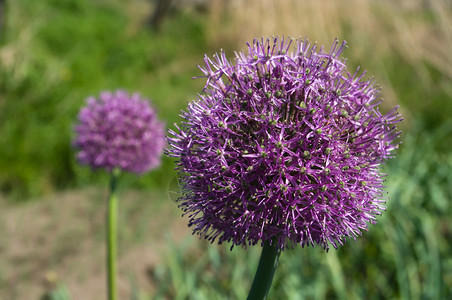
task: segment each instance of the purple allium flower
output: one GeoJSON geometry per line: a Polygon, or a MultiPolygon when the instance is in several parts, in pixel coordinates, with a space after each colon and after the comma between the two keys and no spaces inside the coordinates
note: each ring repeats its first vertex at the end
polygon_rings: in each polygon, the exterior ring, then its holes
{"type": "Polygon", "coordinates": [[[122,90],[114,92],[102,92],[98,99],[91,97],[87,99],[87,105],[80,110],[78,117],[78,123],[75,127],[76,137],[74,141],[75,147],[80,150],[77,156],[80,163],[88,165],[94,169],[101,168],[111,171],[115,168],[134,173],[143,173],[159,165],[165,142],[164,124],[159,121],[155,111],[149,104],[149,100],[144,99],[137,93],[130,95],[122,90]]]}
{"type": "Polygon", "coordinates": [[[222,52],[212,58],[204,57],[205,66],[200,68],[207,79],[204,93],[188,106],[188,111],[181,114],[183,121],[176,131],[170,130],[168,155],[176,158],[183,194],[178,203],[190,220],[188,225],[194,227],[194,232],[213,242],[218,239],[219,243],[226,241],[245,246],[269,241],[281,249],[298,244],[304,246],[319,245],[326,249],[332,244],[335,248],[349,237],[356,238],[386,208],[383,187],[384,176],[378,168],[399,145],[395,140],[399,135],[394,124],[401,120],[396,108],[382,116],[377,107],[382,101],[373,80],[363,80],[364,73],[347,73],[345,60],[339,57],[346,45],[335,40],[329,53],[305,40],[296,40],[292,49],[293,39],[254,40],[252,45],[248,44],[248,53],[237,52],[234,65],[222,52]]]}

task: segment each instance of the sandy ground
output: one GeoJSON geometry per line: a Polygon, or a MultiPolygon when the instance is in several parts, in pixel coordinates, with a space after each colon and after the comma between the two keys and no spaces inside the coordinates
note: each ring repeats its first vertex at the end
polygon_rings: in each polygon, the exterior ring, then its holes
{"type": "MultiPolygon", "coordinates": [[[[62,284],[67,288],[73,300],[79,299],[90,300],[106,299],[104,234],[105,200],[108,192],[99,188],[86,188],[88,189],[70,191],[22,204],[8,204],[4,199],[0,199],[0,300],[38,299],[56,284],[62,284]]],[[[119,299],[130,299],[131,279],[140,289],[152,294],[153,287],[148,272],[158,263],[159,259],[171,243],[178,243],[190,234],[186,221],[181,216],[180,210],[164,194],[154,195],[141,192],[121,192],[120,197],[118,267],[119,271],[118,279],[119,299]]]]}

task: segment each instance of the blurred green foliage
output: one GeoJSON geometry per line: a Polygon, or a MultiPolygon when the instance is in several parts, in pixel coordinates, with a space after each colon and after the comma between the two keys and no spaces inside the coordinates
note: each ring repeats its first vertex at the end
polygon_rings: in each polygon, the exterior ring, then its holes
{"type": "MultiPolygon", "coordinates": [[[[125,89],[131,92],[139,92],[151,100],[169,127],[178,119],[178,112],[201,91],[203,82],[191,78],[201,74],[196,65],[201,64],[204,53],[212,53],[206,13],[194,10],[173,10],[158,32],[152,31],[148,21],[152,11],[145,0],[127,2],[116,0],[91,1],[85,0],[57,0],[35,1],[18,0],[7,2],[5,27],[0,38],[0,168],[0,192],[12,195],[11,199],[26,199],[63,188],[79,186],[107,180],[102,172],[91,172],[88,168],[78,166],[74,159],[75,151],[71,148],[72,130],[78,111],[88,96],[96,95],[103,90],[125,89]]],[[[409,112],[407,126],[420,121],[424,122],[426,131],[441,125],[448,117],[448,113],[452,108],[452,101],[447,101],[447,89],[438,87],[437,83],[447,87],[447,81],[440,71],[427,64],[415,66],[396,49],[390,57],[369,57],[369,61],[350,60],[352,66],[363,65],[390,81],[399,103],[405,105],[404,112],[409,112]]],[[[133,176],[125,176],[128,186],[165,189],[175,174],[172,161],[164,156],[161,168],[137,179],[133,176]]],[[[447,142],[437,145],[438,150],[448,151],[447,142]]],[[[352,30],[345,25],[343,30],[346,38],[352,30]]],[[[226,42],[225,48],[228,53],[232,52],[226,42]]],[[[447,141],[452,142],[452,137],[444,137],[447,141]]]]}
{"type": "Polygon", "coordinates": [[[39,299],[41,300],[71,300],[71,299],[67,290],[65,286],[58,286],[46,293],[39,299]]]}
{"type": "MultiPolygon", "coordinates": [[[[22,199],[47,193],[57,189],[105,180],[103,174],[94,174],[85,168],[77,166],[71,146],[72,130],[78,111],[88,96],[97,95],[102,90],[126,89],[131,92],[138,92],[150,99],[159,112],[160,117],[170,126],[178,117],[177,112],[185,106],[186,102],[194,98],[202,83],[190,78],[199,74],[196,65],[202,58],[202,53],[207,48],[202,28],[203,18],[195,12],[174,12],[170,22],[166,22],[157,34],[147,27],[145,15],[140,19],[134,19],[128,13],[127,8],[133,8],[134,1],[127,6],[123,1],[50,0],[36,1],[17,0],[7,2],[5,31],[0,48],[2,52],[0,70],[0,190],[5,193],[15,195],[15,199],[22,199]]],[[[165,158],[160,169],[131,182],[138,186],[163,187],[173,175],[173,165],[165,158]]]]}

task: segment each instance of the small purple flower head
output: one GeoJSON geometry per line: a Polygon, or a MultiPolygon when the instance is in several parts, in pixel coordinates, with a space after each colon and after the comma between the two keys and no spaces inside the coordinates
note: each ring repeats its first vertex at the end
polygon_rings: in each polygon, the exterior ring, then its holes
{"type": "Polygon", "coordinates": [[[234,64],[222,53],[204,59],[205,66],[200,68],[207,79],[204,93],[188,106],[188,111],[182,113],[183,123],[174,131],[170,129],[168,156],[176,157],[183,195],[177,202],[190,219],[189,224],[196,233],[211,241],[225,242],[245,246],[269,241],[281,249],[298,244],[302,246],[319,245],[328,251],[329,243],[336,248],[344,242],[346,237],[356,238],[385,209],[385,196],[383,190],[384,175],[379,168],[398,146],[395,123],[401,120],[396,108],[383,116],[377,107],[382,101],[373,81],[363,79],[364,73],[347,73],[345,59],[339,57],[346,45],[335,40],[329,53],[305,40],[287,40],[276,38],[248,43],[248,53],[237,52],[234,64]]]}
{"type": "Polygon", "coordinates": [[[76,137],[73,144],[79,151],[77,157],[81,164],[89,165],[92,169],[103,168],[110,172],[115,168],[134,173],[144,173],[159,165],[165,142],[164,124],[158,120],[155,110],[149,105],[149,101],[136,94],[130,95],[122,90],[114,92],[102,92],[98,99],[91,97],[87,99],[87,105],[80,110],[78,117],[78,123],[75,127],[76,137]]]}

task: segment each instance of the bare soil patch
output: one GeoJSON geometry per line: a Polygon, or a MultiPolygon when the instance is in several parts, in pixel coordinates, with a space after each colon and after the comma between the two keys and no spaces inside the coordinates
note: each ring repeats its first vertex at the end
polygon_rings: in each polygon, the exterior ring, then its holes
{"type": "MultiPolygon", "coordinates": [[[[22,204],[8,204],[4,199],[0,199],[0,299],[38,299],[47,291],[57,284],[63,284],[67,287],[72,299],[97,300],[106,298],[104,233],[105,205],[108,190],[95,187],[70,191],[53,195],[49,197],[22,204]]],[[[165,193],[120,192],[118,270],[119,299],[129,299],[132,279],[141,289],[152,293],[153,288],[148,273],[158,262],[171,243],[177,243],[190,234],[186,220],[180,217],[181,212],[165,193]]]]}

